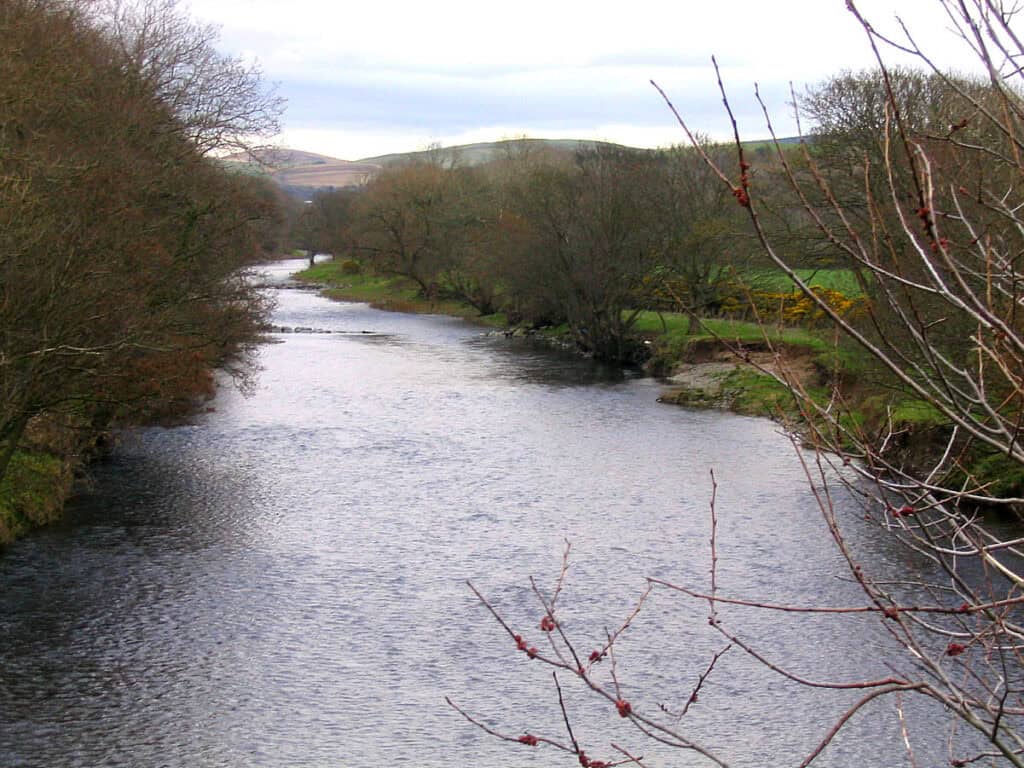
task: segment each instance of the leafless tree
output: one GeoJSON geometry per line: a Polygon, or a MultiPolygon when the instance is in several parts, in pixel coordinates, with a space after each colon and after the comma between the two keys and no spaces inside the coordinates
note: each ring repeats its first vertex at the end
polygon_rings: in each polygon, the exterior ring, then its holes
{"type": "Polygon", "coordinates": [[[278,119],[284,103],[264,81],[259,66],[219,52],[216,45],[220,34],[215,26],[198,23],[183,13],[178,0],[104,0],[93,6],[91,13],[96,24],[110,32],[112,39],[122,52],[126,74],[139,79],[140,85],[157,98],[176,117],[172,128],[186,137],[192,148],[203,154],[245,151],[253,155],[258,141],[279,133],[278,119]]]}

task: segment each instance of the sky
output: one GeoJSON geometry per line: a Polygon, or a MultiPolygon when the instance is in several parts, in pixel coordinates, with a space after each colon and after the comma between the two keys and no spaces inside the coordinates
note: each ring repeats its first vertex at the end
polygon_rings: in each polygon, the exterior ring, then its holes
{"type": "MultiPolygon", "coordinates": [[[[518,0],[513,4],[482,0],[360,0],[190,0],[192,17],[219,27],[221,52],[256,63],[287,103],[279,145],[354,160],[389,153],[518,137],[596,139],[645,148],[683,143],[684,135],[650,81],[658,82],[693,129],[717,140],[732,136],[710,59],[715,55],[744,140],[767,137],[765,119],[753,96],[757,84],[779,136],[796,135],[789,85],[798,93],[844,69],[863,69],[875,64],[867,36],[842,0],[640,0],[600,4],[591,0],[518,0]]],[[[858,0],[857,7],[876,29],[905,41],[895,17],[902,18],[918,43],[944,66],[967,70],[970,61],[937,0],[858,0]]]]}

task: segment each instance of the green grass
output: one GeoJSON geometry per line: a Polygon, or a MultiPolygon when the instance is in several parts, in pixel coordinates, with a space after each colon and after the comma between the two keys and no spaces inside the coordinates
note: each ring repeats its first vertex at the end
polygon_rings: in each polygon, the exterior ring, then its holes
{"type": "Polygon", "coordinates": [[[643,311],[637,316],[633,328],[636,332],[644,334],[659,334],[666,333],[672,335],[687,334],[689,326],[689,317],[683,313],[643,311]]]}
{"type": "Polygon", "coordinates": [[[427,301],[420,296],[419,288],[414,282],[400,277],[365,273],[357,274],[347,274],[342,271],[340,262],[328,261],[316,265],[293,275],[297,280],[324,285],[327,296],[337,300],[366,302],[382,308],[388,309],[408,306],[408,311],[413,312],[421,309],[420,305],[429,305],[427,301]]]}
{"type": "Polygon", "coordinates": [[[498,328],[506,328],[510,325],[506,314],[502,312],[495,312],[497,313],[476,318],[481,324],[491,327],[498,328]]]}
{"type": "Polygon", "coordinates": [[[791,413],[796,409],[793,397],[789,390],[774,378],[750,368],[738,368],[727,375],[722,384],[723,392],[727,398],[733,411],[744,414],[762,416],[774,416],[780,413],[791,413]]]}
{"type": "Polygon", "coordinates": [[[939,410],[927,402],[916,400],[903,400],[892,407],[892,418],[895,423],[905,425],[940,425],[948,423],[949,419],[942,414],[939,410]]]}
{"type": "Polygon", "coordinates": [[[805,351],[813,355],[816,365],[825,372],[838,368],[846,377],[858,376],[865,366],[865,352],[844,339],[838,347],[830,335],[820,335],[809,329],[798,327],[763,326],[751,321],[711,318],[703,318],[691,334],[689,327],[689,319],[681,313],[664,313],[644,312],[637,319],[636,331],[652,337],[655,342],[654,355],[650,367],[657,375],[667,373],[681,361],[686,360],[691,349],[698,344],[720,342],[752,348],[764,348],[766,344],[805,351]]]}
{"type": "Polygon", "coordinates": [[[352,274],[343,271],[344,262],[327,261],[316,265],[294,275],[296,280],[324,285],[324,294],[335,300],[370,303],[375,308],[392,311],[426,314],[442,314],[464,318],[487,325],[497,327],[507,327],[507,318],[501,313],[481,317],[475,308],[463,302],[449,299],[429,300],[422,296],[419,287],[415,282],[399,276],[371,274],[366,273],[352,274]]]}
{"type": "Polygon", "coordinates": [[[990,494],[997,497],[1020,496],[1024,491],[1024,466],[1002,454],[983,454],[976,458],[970,466],[969,471],[974,481],[983,485],[990,494]]]}
{"type": "Polygon", "coordinates": [[[30,528],[51,522],[58,516],[69,488],[69,473],[63,461],[58,457],[44,453],[16,451],[0,484],[0,544],[9,542],[30,528]]]}
{"type": "Polygon", "coordinates": [[[557,338],[569,334],[570,330],[568,323],[563,323],[553,326],[546,326],[540,329],[541,333],[546,336],[557,338]]]}
{"type": "Polygon", "coordinates": [[[694,340],[721,338],[730,341],[753,344],[765,342],[766,338],[769,342],[805,347],[817,351],[827,351],[830,347],[827,342],[807,329],[798,327],[788,327],[764,326],[754,322],[723,319],[704,319],[701,326],[693,336],[694,340]]]}
{"type": "Polygon", "coordinates": [[[366,279],[367,275],[354,275],[344,274],[341,266],[342,262],[330,260],[318,263],[294,275],[296,279],[306,282],[323,283],[329,286],[343,282],[348,282],[357,278],[366,279]]]}
{"type": "Polygon", "coordinates": [[[639,333],[662,336],[668,341],[685,340],[690,343],[721,338],[726,341],[747,344],[763,343],[767,340],[776,343],[804,347],[816,351],[825,352],[832,348],[830,343],[805,328],[766,326],[754,322],[715,318],[703,318],[691,333],[689,317],[683,313],[665,312],[660,313],[646,311],[638,315],[633,329],[639,333]]]}
{"type": "MultiPolygon", "coordinates": [[[[849,269],[808,269],[795,269],[797,276],[811,287],[819,287],[840,292],[849,298],[857,298],[864,295],[854,271],[849,269]]],[[[754,290],[785,293],[796,290],[796,285],[787,275],[777,270],[759,270],[742,274],[742,280],[754,290]]]]}
{"type": "Polygon", "coordinates": [[[753,322],[722,319],[706,319],[701,322],[702,330],[690,337],[690,343],[720,339],[733,343],[748,345],[764,344],[766,339],[773,345],[801,348],[813,353],[815,362],[823,371],[832,371],[838,368],[840,374],[848,378],[862,376],[871,359],[864,350],[846,337],[842,337],[837,344],[833,333],[821,333],[802,327],[763,326],[753,322]]]}

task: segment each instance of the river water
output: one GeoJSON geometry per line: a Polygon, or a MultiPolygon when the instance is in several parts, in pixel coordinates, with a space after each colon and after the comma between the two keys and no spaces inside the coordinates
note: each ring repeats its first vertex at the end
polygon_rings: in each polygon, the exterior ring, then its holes
{"type": "MultiPolygon", "coordinates": [[[[526,658],[468,590],[467,578],[491,599],[513,627],[544,649],[530,576],[546,591],[557,577],[566,540],[573,546],[559,616],[585,654],[627,617],[650,575],[698,587],[708,586],[711,470],[717,479],[720,592],[796,603],[862,604],[827,534],[792,443],[769,421],[657,404],[658,384],[520,341],[483,336],[479,328],[451,318],[382,313],[359,304],[334,304],[307,291],[279,290],[275,323],[336,331],[332,333],[280,333],[259,351],[259,383],[248,397],[226,387],[193,426],[133,431],[93,473],[91,487],[74,499],[66,521],[17,543],[0,560],[0,766],[67,766],[574,766],[571,755],[499,741],[469,724],[443,701],[446,696],[513,737],[527,731],[567,741],[549,668],[526,658]]],[[[771,674],[734,649],[723,657],[679,729],[738,766],[792,765],[813,746],[852,699],[800,688],[771,674]]],[[[657,715],[659,703],[677,709],[724,640],[706,624],[707,606],[662,589],[654,593],[618,646],[616,675],[636,710],[657,715]]],[[[886,636],[869,617],[801,619],[734,608],[721,614],[730,627],[773,658],[812,678],[846,680],[885,675],[886,636]]],[[[648,743],[606,703],[590,700],[564,675],[566,706],[575,734],[592,757],[609,760],[613,740],[646,756],[648,766],[707,765],[699,756],[648,743]]],[[[820,760],[824,766],[903,766],[897,709],[884,699],[865,709],[820,760]]],[[[849,508],[849,537],[873,573],[901,572],[907,556],[849,508]]],[[[920,766],[945,762],[941,712],[909,702],[910,735],[920,766]]],[[[276,281],[301,264],[282,261],[269,269],[276,281]]]]}

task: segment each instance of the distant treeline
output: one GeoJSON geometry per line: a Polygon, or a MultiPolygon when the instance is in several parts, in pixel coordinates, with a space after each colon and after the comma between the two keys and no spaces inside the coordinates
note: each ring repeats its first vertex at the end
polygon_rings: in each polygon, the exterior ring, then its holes
{"type": "Polygon", "coordinates": [[[743,230],[740,212],[694,150],[680,148],[660,153],[609,145],[570,151],[541,148],[526,142],[507,144],[505,155],[482,165],[464,166],[443,156],[388,166],[363,189],[318,193],[295,227],[296,242],[309,249],[330,252],[383,274],[401,275],[418,285],[423,296],[463,300],[484,315],[504,311],[512,322],[538,326],[566,323],[580,348],[609,360],[639,361],[646,352],[630,332],[639,310],[680,305],[707,311],[716,299],[713,287],[729,273],[731,266],[751,260],[755,249],[743,230]],[[672,298],[666,287],[688,293],[672,298]]]}
{"type": "MultiPolygon", "coordinates": [[[[886,286],[864,278],[863,265],[833,232],[863,228],[863,237],[887,237],[891,266],[912,276],[921,270],[913,247],[892,236],[902,224],[880,204],[890,184],[909,186],[911,169],[887,144],[886,88],[892,88],[906,129],[922,141],[947,132],[964,105],[964,93],[984,94],[987,84],[905,70],[893,70],[887,85],[878,71],[845,72],[806,91],[800,105],[811,131],[806,140],[678,147],[654,152],[604,144],[565,150],[526,140],[507,142],[485,162],[461,163],[459,153],[436,150],[388,165],[361,190],[319,191],[292,228],[295,245],[350,260],[352,268],[403,276],[417,285],[424,296],[461,299],[483,314],[505,312],[513,323],[567,326],[579,348],[609,361],[640,362],[648,349],[633,331],[636,318],[645,310],[676,310],[697,317],[748,309],[752,318],[764,307],[764,284],[777,286],[780,273],[751,227],[746,196],[754,197],[760,224],[776,250],[792,268],[847,269],[857,295],[871,297],[886,286]],[[708,160],[726,172],[725,180],[709,167],[708,160]]],[[[955,346],[964,346],[962,330],[949,321],[932,334],[955,346]]],[[[883,309],[865,325],[865,333],[886,337],[890,319],[883,309]]],[[[833,307],[849,307],[852,296],[831,296],[833,307]]],[[[785,319],[797,323],[800,313],[786,312],[785,319]]]]}

